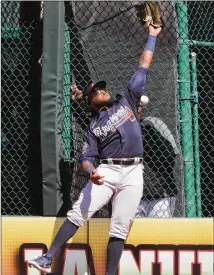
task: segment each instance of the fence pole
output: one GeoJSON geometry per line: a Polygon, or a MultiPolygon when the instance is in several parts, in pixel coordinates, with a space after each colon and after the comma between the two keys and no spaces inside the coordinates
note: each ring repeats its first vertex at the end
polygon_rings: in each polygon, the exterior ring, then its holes
{"type": "Polygon", "coordinates": [[[199,134],[198,113],[198,102],[197,81],[197,76],[196,57],[196,53],[192,52],[191,54],[192,58],[191,63],[192,86],[192,95],[194,99],[193,114],[193,119],[194,139],[194,146],[195,166],[195,180],[196,192],[197,212],[197,217],[202,217],[201,193],[200,174],[200,164],[199,143],[199,134]]]}
{"type": "Polygon", "coordinates": [[[195,191],[194,182],[194,160],[193,147],[192,124],[191,99],[190,82],[189,54],[188,39],[188,29],[187,8],[187,4],[184,2],[176,2],[177,17],[179,38],[178,57],[178,76],[180,112],[181,136],[182,153],[183,157],[184,173],[185,204],[185,213],[187,217],[196,217],[195,191]]]}
{"type": "Polygon", "coordinates": [[[60,178],[60,171],[59,167],[62,159],[62,126],[63,116],[62,112],[63,98],[63,85],[64,63],[64,2],[60,1],[54,2],[44,1],[44,14],[43,37],[43,56],[42,79],[41,110],[41,141],[42,163],[43,189],[43,215],[48,216],[56,216],[56,215],[62,204],[59,188],[60,178]]]}

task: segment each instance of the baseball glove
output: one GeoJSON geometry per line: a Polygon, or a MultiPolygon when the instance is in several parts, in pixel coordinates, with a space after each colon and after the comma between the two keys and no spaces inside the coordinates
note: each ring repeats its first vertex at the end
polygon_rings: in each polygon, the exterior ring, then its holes
{"type": "Polygon", "coordinates": [[[145,3],[135,6],[136,11],[138,19],[140,22],[144,27],[149,27],[147,26],[151,25],[155,28],[163,27],[165,25],[161,16],[161,12],[159,4],[156,2],[145,2],[145,3]]]}

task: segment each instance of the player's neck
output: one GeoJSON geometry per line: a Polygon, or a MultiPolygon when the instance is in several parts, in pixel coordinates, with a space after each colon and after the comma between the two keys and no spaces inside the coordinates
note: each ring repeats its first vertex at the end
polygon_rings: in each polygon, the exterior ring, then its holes
{"type": "Polygon", "coordinates": [[[104,106],[99,109],[99,113],[102,112],[106,111],[110,108],[106,106],[104,106]]]}

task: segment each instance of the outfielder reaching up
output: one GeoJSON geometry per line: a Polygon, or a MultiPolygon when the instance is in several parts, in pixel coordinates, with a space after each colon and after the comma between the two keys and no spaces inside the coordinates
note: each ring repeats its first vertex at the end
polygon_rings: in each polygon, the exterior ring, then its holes
{"type": "Polygon", "coordinates": [[[92,119],[89,127],[86,132],[81,161],[82,168],[88,176],[89,180],[87,184],[80,194],[79,198],[67,214],[67,218],[60,228],[47,253],[39,258],[29,261],[29,265],[34,267],[46,273],[50,273],[52,260],[55,255],[58,251],[76,232],[93,214],[112,199],[112,214],[109,233],[110,237],[107,249],[107,254],[106,275],[115,275],[120,258],[124,247],[124,243],[128,234],[142,195],[143,185],[142,166],[143,146],[141,128],[138,120],[137,103],[144,91],[147,71],[152,61],[157,36],[161,32],[161,28],[154,28],[151,24],[148,28],[149,35],[144,50],[140,55],[138,68],[132,77],[126,91],[121,95],[118,94],[115,102],[112,96],[108,90],[104,81],[100,81],[95,84],[91,81],[82,94],[84,99],[92,111],[92,119]],[[96,159],[100,162],[96,169],[93,164],[96,159]]]}

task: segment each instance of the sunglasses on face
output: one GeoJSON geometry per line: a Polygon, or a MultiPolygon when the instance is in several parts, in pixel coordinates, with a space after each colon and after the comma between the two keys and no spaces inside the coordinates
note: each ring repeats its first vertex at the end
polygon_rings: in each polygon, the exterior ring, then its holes
{"type": "Polygon", "coordinates": [[[101,89],[97,88],[98,89],[94,89],[91,93],[90,97],[93,97],[101,93],[101,89]]]}
{"type": "Polygon", "coordinates": [[[98,88],[96,88],[93,90],[92,91],[90,94],[90,100],[97,95],[103,92],[104,90],[106,93],[106,89],[97,87],[98,88]]]}

